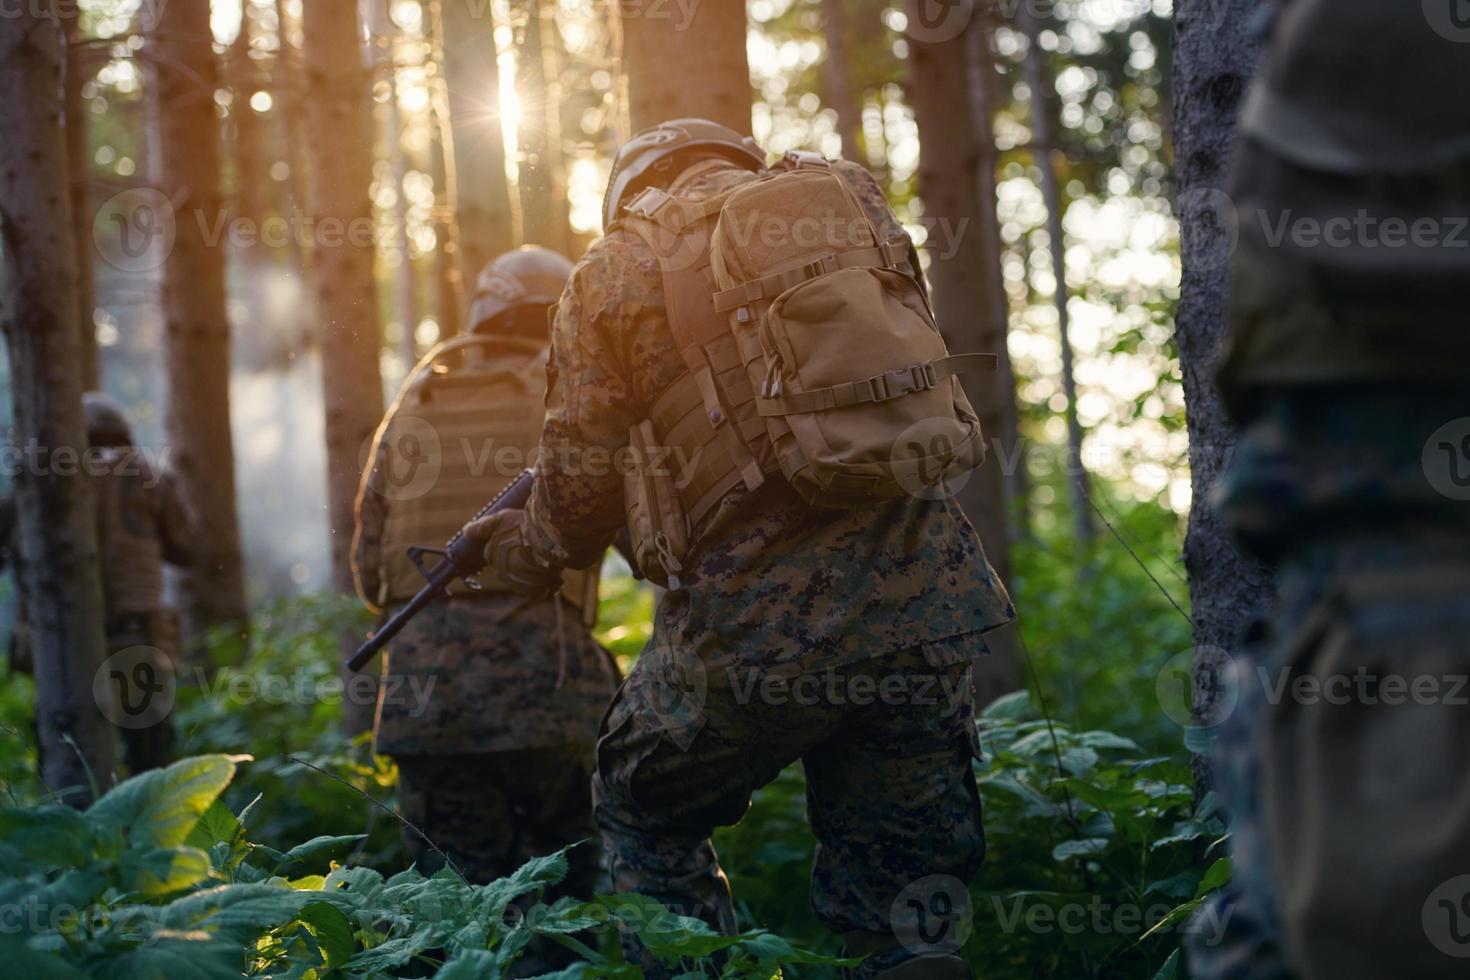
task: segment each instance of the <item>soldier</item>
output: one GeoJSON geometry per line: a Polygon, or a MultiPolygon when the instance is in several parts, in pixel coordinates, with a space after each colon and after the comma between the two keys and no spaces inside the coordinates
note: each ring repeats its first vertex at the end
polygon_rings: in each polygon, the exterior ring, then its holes
{"type": "MultiPolygon", "coordinates": [[[[751,139],[704,120],[677,120],[637,135],[617,155],[604,206],[608,232],[576,266],[555,320],[542,463],[527,509],[497,515],[471,526],[499,580],[532,595],[554,585],[559,570],[595,560],[624,522],[627,497],[636,549],[670,585],[658,607],[653,638],[608,710],[598,738],[594,811],[618,890],[640,892],[728,933],[736,927],[731,895],[709,840],[713,828],[739,821],[754,792],[795,761],[804,762],[817,849],[811,889],[814,909],[854,955],[868,955],[858,977],[968,977],[951,944],[924,945],[904,923],[907,896],[959,906],[985,851],[973,765],[978,750],[971,693],[971,662],[986,651],[981,635],[1015,616],[971,526],[947,493],[920,493],[850,510],[813,506],[777,468],[748,384],[739,399],[733,372],[739,365],[714,314],[710,243],[685,234],[712,220],[724,195],[757,185],[766,157],[751,139]],[[950,697],[863,697],[887,679],[924,677],[950,697]],[[676,460],[676,494],[657,488],[657,468],[629,447],[676,460]],[[650,468],[630,475],[599,464],[610,457],[650,468]],[[654,488],[638,496],[645,475],[654,488]]],[[[858,216],[794,230],[861,242],[813,266],[873,269],[862,281],[876,305],[902,295],[913,313],[926,305],[914,252],[872,176],[856,165],[801,156],[782,165],[839,178],[811,182],[839,212],[844,194],[858,216]]],[[[773,371],[762,388],[778,412],[782,378],[773,371]]],[[[943,369],[926,389],[954,405],[943,369]]],[[[889,391],[866,387],[868,399],[900,396],[898,373],[889,391]]],[[[777,223],[766,236],[776,247],[794,228],[777,223]]],[[[648,976],[665,976],[644,956],[648,976]]]]}
{"type": "Polygon", "coordinates": [[[1201,931],[1191,944],[1192,975],[1211,979],[1464,977],[1470,932],[1470,781],[1462,761],[1470,730],[1462,689],[1470,662],[1470,339],[1464,328],[1464,291],[1470,269],[1470,48],[1470,35],[1449,4],[1398,4],[1367,0],[1294,0],[1277,5],[1261,73],[1245,105],[1231,193],[1240,221],[1229,314],[1230,335],[1219,383],[1242,434],[1216,500],[1244,547],[1276,566],[1279,596],[1234,671],[1241,702],[1222,731],[1217,769],[1233,819],[1234,878],[1204,921],[1226,922],[1223,942],[1201,931]]]}
{"type": "MultiPolygon", "coordinates": [[[[596,567],[566,576],[559,593],[531,600],[491,586],[476,592],[459,585],[411,622],[385,656],[375,727],[375,748],[398,763],[400,808],[405,818],[442,849],[471,881],[483,883],[511,873],[529,858],[590,837],[592,747],[599,718],[617,681],[615,665],[589,633],[596,614],[596,567]]],[[[359,594],[368,605],[390,613],[419,589],[423,580],[405,553],[409,546],[443,544],[463,522],[530,462],[541,426],[549,314],[572,267],[565,257],[529,246],[488,264],[478,280],[467,335],[438,346],[413,371],[377,434],[373,464],[360,490],[353,563],[359,594]],[[443,362],[464,354],[467,363],[452,369],[443,362]]],[[[567,890],[590,895],[598,872],[594,847],[576,849],[567,890]]],[[[443,861],[416,833],[405,832],[406,847],[421,871],[431,874],[443,861]]]]}
{"type": "Polygon", "coordinates": [[[171,721],[149,706],[158,684],[172,682],[179,652],[179,616],[164,601],[163,564],[185,567],[193,563],[195,528],[183,495],[172,473],[154,464],[136,449],[126,416],[117,402],[101,392],[88,392],[84,397],[84,408],[97,495],[97,528],[105,604],[108,655],[114,658],[125,760],[133,774],[170,763],[175,733],[171,721]]]}

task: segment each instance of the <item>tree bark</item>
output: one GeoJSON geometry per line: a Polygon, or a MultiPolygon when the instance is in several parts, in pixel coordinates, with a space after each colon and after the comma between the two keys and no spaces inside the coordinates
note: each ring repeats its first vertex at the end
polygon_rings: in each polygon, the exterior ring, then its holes
{"type": "MultiPolygon", "coordinates": [[[[361,60],[356,4],[318,0],[304,5],[303,54],[308,87],[312,216],[318,239],[315,248],[315,286],[317,321],[321,337],[327,461],[328,510],[334,589],[347,596],[354,592],[349,549],[355,524],[354,506],[363,454],[383,411],[379,365],[380,341],[372,234],[373,216],[369,195],[373,144],[370,79],[361,60]]],[[[371,727],[373,705],[363,696],[344,699],[344,726],[353,733],[371,727]]],[[[349,646],[356,637],[344,634],[342,643],[349,646]]]]}
{"type": "Polygon", "coordinates": [[[235,488],[235,464],[230,419],[230,334],[226,311],[225,254],[222,243],[206,238],[226,214],[220,190],[220,129],[213,98],[219,79],[207,4],[174,3],[143,13],[149,79],[146,91],[151,165],[155,186],[175,207],[175,241],[163,267],[162,304],[167,336],[166,368],[169,396],[166,427],[173,451],[172,461],[200,523],[195,565],[183,577],[183,611],[188,634],[196,640],[205,629],[228,623],[244,623],[246,602],[235,488]]]}
{"type": "MultiPolygon", "coordinates": [[[[388,82],[387,114],[385,139],[394,189],[393,224],[394,250],[397,254],[394,279],[395,315],[401,329],[398,346],[405,373],[411,371],[418,359],[415,332],[417,321],[416,287],[409,236],[408,213],[405,189],[407,161],[403,146],[402,115],[399,104],[398,74],[396,68],[397,31],[374,49],[377,67],[388,82]]],[[[391,23],[391,0],[380,0],[381,16],[384,23],[391,23]]]]}
{"type": "Polygon", "coordinates": [[[748,135],[752,128],[752,90],[746,52],[747,24],[745,0],[707,0],[686,10],[663,0],[622,0],[618,5],[621,26],[623,66],[627,83],[631,127],[635,132],[675,118],[698,117],[716,122],[748,135]]]}
{"type": "Polygon", "coordinates": [[[549,33],[555,35],[554,21],[547,16],[551,9],[536,0],[512,0],[511,9],[516,21],[516,53],[517,87],[521,100],[521,113],[518,130],[518,184],[522,217],[522,241],[565,253],[567,249],[568,228],[565,174],[562,166],[559,121],[560,102],[547,49],[549,33]]]}
{"type": "MultiPolygon", "coordinates": [[[[445,339],[460,331],[464,317],[466,291],[473,289],[474,277],[466,278],[462,271],[462,239],[458,214],[458,185],[456,147],[450,116],[449,94],[444,86],[435,83],[431,88],[430,114],[432,131],[430,141],[431,169],[435,190],[435,218],[436,246],[433,258],[436,285],[436,305],[440,339],[445,339]]],[[[445,29],[441,14],[443,4],[434,1],[427,8],[431,57],[441,64],[445,59],[445,29]]],[[[487,3],[480,12],[487,18],[491,15],[487,3]]],[[[500,173],[504,176],[502,148],[500,173]]]]}
{"type": "Polygon", "coordinates": [[[1025,536],[1028,530],[1028,481],[1019,426],[1019,411],[1014,367],[1008,351],[1009,300],[1006,292],[1002,264],[1004,251],[998,216],[997,174],[1000,156],[993,136],[996,111],[997,70],[992,44],[995,21],[990,10],[976,18],[974,28],[966,33],[973,126],[977,135],[977,158],[976,171],[979,233],[985,250],[982,269],[983,284],[989,303],[986,310],[996,328],[999,363],[995,381],[1001,418],[998,431],[991,433],[990,442],[999,459],[1007,504],[1008,530],[1011,541],[1025,536]]]}
{"type": "MultiPolygon", "coordinates": [[[[929,275],[937,318],[949,349],[955,352],[999,352],[1005,349],[1005,320],[994,316],[997,305],[984,273],[988,252],[983,235],[969,232],[983,224],[977,168],[980,157],[976,132],[971,125],[955,125],[955,119],[973,120],[966,48],[971,42],[963,35],[937,42],[909,38],[909,90],[920,138],[919,185],[928,237],[929,275]]],[[[999,461],[994,459],[971,475],[956,497],[981,537],[989,560],[1005,582],[1011,577],[1005,489],[999,461]]],[[[976,696],[984,703],[1021,686],[1014,630],[1006,629],[987,636],[993,654],[975,664],[976,696]]],[[[987,433],[1004,430],[1004,399],[994,377],[964,377],[964,387],[987,433]]]]}
{"type": "Polygon", "coordinates": [[[31,629],[36,687],[36,717],[42,779],[62,800],[79,807],[90,803],[92,779],[105,787],[114,771],[114,731],[92,691],[104,654],[104,611],[95,519],[95,490],[77,461],[86,444],[79,359],[77,269],[66,144],[58,96],[63,90],[63,68],[56,24],[35,5],[0,21],[0,132],[0,235],[4,255],[0,315],[8,347],[15,444],[27,454],[16,475],[19,571],[31,629]]]}
{"type": "Polygon", "coordinates": [[[65,97],[64,118],[68,159],[70,166],[70,191],[77,273],[77,293],[80,373],[85,391],[101,388],[100,353],[96,337],[95,310],[96,305],[93,261],[91,187],[92,161],[86,103],[80,92],[88,78],[81,46],[84,36],[81,29],[78,4],[62,4],[60,11],[67,47],[63,52],[65,97]]]}
{"type": "Polygon", "coordinates": [[[262,213],[260,187],[265,175],[260,152],[260,122],[249,102],[256,88],[256,65],[250,56],[251,22],[249,0],[242,0],[238,34],[230,49],[229,65],[232,94],[230,117],[233,124],[235,179],[233,216],[258,221],[262,213]]]}
{"type": "Polygon", "coordinates": [[[1054,83],[1046,67],[1038,40],[1039,31],[1035,14],[1027,3],[1021,3],[1016,14],[1018,25],[1027,38],[1024,71],[1030,93],[1033,158],[1040,172],[1041,186],[1047,211],[1047,229],[1055,283],[1054,300],[1058,318],[1058,336],[1061,354],[1061,379],[1066,405],[1065,414],[1068,442],[1067,468],[1069,472],[1075,536],[1079,544],[1085,545],[1094,539],[1095,533],[1088,474],[1082,457],[1083,433],[1078,415],[1073,349],[1069,334],[1068,300],[1063,223],[1064,205],[1054,162],[1055,144],[1049,102],[1054,83]]]}
{"type": "Polygon", "coordinates": [[[1174,78],[1177,189],[1182,273],[1176,325],[1187,416],[1193,498],[1185,544],[1185,560],[1190,588],[1195,649],[1195,710],[1198,717],[1208,717],[1220,692],[1214,681],[1228,651],[1237,648],[1245,624],[1269,602],[1272,587],[1265,569],[1239,552],[1209,503],[1209,496],[1234,446],[1234,437],[1213,380],[1225,328],[1225,311],[1229,254],[1233,241],[1220,210],[1238,109],[1256,59],[1257,45],[1247,32],[1252,0],[1183,0],[1176,6],[1174,78]]]}
{"type": "Polygon", "coordinates": [[[459,262],[466,293],[470,292],[482,267],[515,245],[514,214],[506,168],[503,122],[499,101],[499,81],[495,27],[489,3],[450,2],[443,5],[444,56],[443,63],[448,95],[460,248],[459,262]]]}
{"type": "Polygon", "coordinates": [[[862,105],[853,85],[848,20],[843,9],[843,0],[822,0],[822,10],[825,20],[825,36],[827,49],[823,67],[828,103],[837,116],[837,132],[841,140],[843,156],[849,160],[866,164],[862,141],[862,105]]]}

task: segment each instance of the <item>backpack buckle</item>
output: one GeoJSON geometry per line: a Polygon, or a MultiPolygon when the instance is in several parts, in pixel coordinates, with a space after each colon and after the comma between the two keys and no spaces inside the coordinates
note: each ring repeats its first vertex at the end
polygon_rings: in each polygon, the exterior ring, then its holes
{"type": "Polygon", "coordinates": [[[624,212],[649,220],[654,220],[656,214],[673,199],[667,192],[659,188],[650,186],[642,190],[630,201],[623,208],[624,212]]]}
{"type": "Polygon", "coordinates": [[[808,264],[801,269],[801,282],[839,271],[840,268],[836,254],[828,254],[808,264]]]}
{"type": "Polygon", "coordinates": [[[874,401],[883,401],[920,391],[930,390],[938,384],[932,361],[886,372],[868,379],[874,401]]]}

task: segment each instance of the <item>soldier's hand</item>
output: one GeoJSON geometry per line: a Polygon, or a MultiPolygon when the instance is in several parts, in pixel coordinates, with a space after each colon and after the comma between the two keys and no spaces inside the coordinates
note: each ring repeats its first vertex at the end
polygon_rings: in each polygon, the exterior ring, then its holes
{"type": "Polygon", "coordinates": [[[561,586],[562,580],[560,569],[538,563],[523,539],[524,510],[507,509],[473,522],[464,528],[466,538],[483,546],[487,567],[482,579],[487,588],[498,589],[534,598],[549,596],[561,586]]]}

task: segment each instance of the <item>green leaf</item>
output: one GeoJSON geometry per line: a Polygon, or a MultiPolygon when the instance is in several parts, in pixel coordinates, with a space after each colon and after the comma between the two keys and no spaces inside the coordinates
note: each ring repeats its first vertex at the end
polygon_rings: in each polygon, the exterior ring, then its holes
{"type": "Polygon", "coordinates": [[[316,939],[325,960],[325,967],[331,969],[343,964],[353,956],[357,949],[352,926],[340,909],[329,902],[314,901],[301,908],[298,918],[307,925],[316,939]]]}
{"type": "Polygon", "coordinates": [[[9,808],[0,809],[0,871],[8,875],[20,876],[34,870],[48,870],[61,867],[75,867],[85,864],[94,854],[90,828],[84,816],[73,808],[61,805],[46,805],[37,807],[9,808]]]}
{"type": "Polygon", "coordinates": [[[323,897],[320,893],[296,891],[287,887],[259,884],[233,884],[214,887],[177,899],[164,907],[162,922],[165,929],[184,931],[202,930],[243,942],[251,942],[263,931],[288,923],[299,916],[303,908],[314,900],[320,903],[323,897]]]}
{"type": "Polygon", "coordinates": [[[1052,851],[1053,860],[1064,862],[1075,857],[1096,855],[1101,853],[1106,849],[1108,842],[1106,838],[1086,838],[1079,840],[1071,840],[1062,842],[1055,846],[1052,851]]]}
{"type": "Polygon", "coordinates": [[[110,980],[237,980],[242,976],[243,951],[237,943],[217,941],[203,932],[181,935],[162,935],[145,945],[138,946],[108,960],[104,975],[110,980]]]}
{"type": "Polygon", "coordinates": [[[1154,975],[1153,980],[1182,980],[1180,950],[1176,948],[1161,967],[1154,975]]]}
{"type": "Polygon", "coordinates": [[[182,891],[209,879],[213,869],[213,864],[208,854],[194,847],[173,847],[129,850],[123,856],[119,866],[119,876],[124,890],[145,897],[158,897],[182,891]]]}
{"type": "Polygon", "coordinates": [[[189,845],[207,851],[215,844],[224,843],[232,843],[243,830],[241,823],[222,801],[216,799],[206,810],[187,836],[184,842],[189,845]]]}
{"type": "Polygon", "coordinates": [[[1232,860],[1228,856],[1216,860],[1205,873],[1196,891],[1196,898],[1201,898],[1222,886],[1229,881],[1232,875],[1232,860]]]}
{"type": "Polygon", "coordinates": [[[981,713],[980,717],[987,720],[1019,720],[1031,714],[1031,704],[1030,693],[1025,690],[1020,690],[1002,696],[991,702],[981,713]]]}
{"type": "Polygon", "coordinates": [[[4,972],[7,976],[24,977],[28,980],[86,980],[85,973],[56,956],[31,949],[20,937],[13,935],[0,935],[0,963],[4,964],[4,972]]]}
{"type": "Polygon", "coordinates": [[[283,855],[280,864],[285,865],[326,857],[366,838],[365,834],[335,836],[319,836],[293,847],[283,855]]]}
{"type": "Polygon", "coordinates": [[[92,826],[122,832],[132,847],[172,848],[182,844],[201,817],[233,778],[235,767],[232,756],[208,755],[181,760],[164,769],[145,772],[114,787],[86,812],[86,819],[92,826]]]}
{"type": "Polygon", "coordinates": [[[464,949],[457,952],[434,974],[435,980],[481,980],[486,977],[499,975],[500,966],[499,961],[495,954],[485,950],[464,949]]]}
{"type": "Polygon", "coordinates": [[[1080,746],[1075,746],[1065,749],[1061,754],[1061,764],[1063,769],[1074,776],[1080,776],[1092,770],[1099,761],[1099,754],[1093,749],[1080,746]]]}

